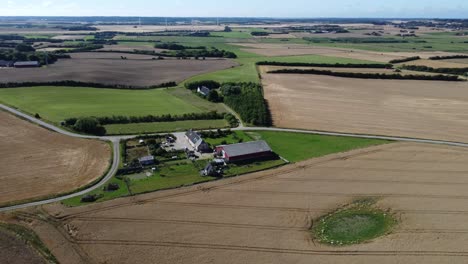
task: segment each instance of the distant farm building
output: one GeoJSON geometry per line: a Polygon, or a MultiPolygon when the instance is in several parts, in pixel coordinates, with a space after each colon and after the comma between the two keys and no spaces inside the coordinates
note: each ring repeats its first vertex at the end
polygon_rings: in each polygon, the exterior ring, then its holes
{"type": "Polygon", "coordinates": [[[11,61],[0,60],[0,67],[11,67],[15,64],[11,61]]]}
{"type": "Polygon", "coordinates": [[[142,166],[148,166],[153,165],[155,164],[155,160],[154,156],[147,156],[139,158],[139,161],[142,166]]]}
{"type": "Polygon", "coordinates": [[[274,153],[268,144],[264,141],[256,141],[252,142],[243,143],[228,145],[224,145],[216,147],[216,152],[218,156],[222,157],[225,161],[230,162],[235,162],[273,157],[274,153]]]}
{"type": "Polygon", "coordinates": [[[23,68],[36,67],[40,67],[40,63],[37,61],[17,61],[19,62],[15,62],[14,65],[15,68],[23,68]]]}
{"type": "Polygon", "coordinates": [[[204,96],[208,96],[211,91],[208,87],[202,86],[203,87],[198,87],[197,92],[203,95],[204,96]]]}
{"type": "Polygon", "coordinates": [[[210,152],[211,150],[210,146],[206,143],[198,133],[192,130],[189,130],[185,135],[186,138],[189,142],[192,147],[197,151],[203,153],[210,152]]]}

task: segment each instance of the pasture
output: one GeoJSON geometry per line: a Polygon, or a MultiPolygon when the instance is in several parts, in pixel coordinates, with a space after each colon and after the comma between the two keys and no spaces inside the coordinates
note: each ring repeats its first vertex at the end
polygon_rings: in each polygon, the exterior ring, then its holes
{"type": "Polygon", "coordinates": [[[111,147],[105,142],[73,138],[52,132],[11,115],[0,111],[0,119],[2,123],[0,130],[0,162],[2,168],[0,172],[0,179],[2,183],[0,190],[0,205],[13,204],[21,201],[32,200],[59,195],[76,190],[93,182],[103,176],[110,164],[111,154],[111,147]]]}
{"type": "Polygon", "coordinates": [[[222,106],[210,103],[190,93],[184,91],[178,92],[178,96],[173,95],[171,89],[135,90],[125,90],[77,87],[30,87],[28,88],[20,88],[0,89],[0,102],[11,105],[33,115],[38,112],[45,120],[57,123],[69,117],[123,115],[127,116],[158,115],[168,114],[177,115],[188,113],[192,113],[207,112],[213,110],[225,110],[222,106]]]}

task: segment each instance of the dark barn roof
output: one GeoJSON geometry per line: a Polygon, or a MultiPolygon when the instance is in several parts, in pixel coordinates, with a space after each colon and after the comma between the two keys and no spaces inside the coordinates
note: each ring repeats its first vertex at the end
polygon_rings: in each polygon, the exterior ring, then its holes
{"type": "Polygon", "coordinates": [[[13,64],[13,62],[11,61],[0,60],[0,67],[11,67],[13,64]]]}
{"type": "Polygon", "coordinates": [[[211,91],[208,87],[202,86],[203,87],[199,87],[200,91],[200,93],[202,93],[204,95],[208,95],[210,92],[211,91]]]}
{"type": "Polygon", "coordinates": [[[139,161],[142,162],[150,162],[155,160],[154,156],[147,156],[139,158],[139,161]]]}
{"type": "Polygon", "coordinates": [[[34,66],[38,66],[41,64],[37,61],[17,61],[19,62],[15,62],[14,65],[16,67],[34,66]]]}
{"type": "Polygon", "coordinates": [[[261,140],[263,141],[258,141],[243,143],[228,145],[219,146],[225,151],[225,153],[230,157],[242,156],[249,155],[259,153],[268,152],[272,152],[272,150],[268,144],[265,141],[261,140]]]}

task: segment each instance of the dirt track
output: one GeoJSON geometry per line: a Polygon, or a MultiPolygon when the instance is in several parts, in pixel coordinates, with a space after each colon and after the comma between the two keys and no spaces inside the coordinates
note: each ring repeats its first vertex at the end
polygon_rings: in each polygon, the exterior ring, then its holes
{"type": "Polygon", "coordinates": [[[72,80],[86,82],[94,82],[108,84],[119,84],[139,86],[149,86],[174,81],[178,82],[195,75],[228,68],[238,65],[234,61],[223,59],[191,60],[179,60],[175,59],[157,60],[152,60],[153,56],[115,53],[73,53],[71,59],[63,59],[48,67],[37,68],[7,69],[0,70],[0,79],[3,82],[15,82],[38,81],[47,82],[65,80],[72,80]],[[128,57],[122,61],[121,56],[128,57]]]}
{"type": "Polygon", "coordinates": [[[467,150],[459,148],[403,143],[396,143],[312,160],[274,170],[188,188],[122,199],[87,207],[67,209],[59,205],[46,206],[47,211],[63,220],[59,229],[43,223],[36,224],[35,229],[41,237],[48,237],[48,245],[62,262],[78,263],[80,258],[76,252],[97,263],[154,263],[155,258],[160,263],[361,263],[396,263],[464,263],[468,257],[468,232],[466,225],[468,211],[466,190],[468,166],[467,150]],[[391,235],[366,244],[340,248],[330,247],[318,244],[313,240],[308,229],[314,219],[358,197],[377,197],[379,207],[393,209],[400,223],[391,235]],[[63,243],[67,239],[76,243],[63,243]],[[65,235],[61,235],[57,230],[62,230],[65,235]]]}
{"type": "Polygon", "coordinates": [[[276,74],[263,74],[263,80],[265,95],[271,109],[274,123],[276,127],[307,129],[341,132],[384,135],[468,142],[468,111],[468,83],[462,82],[418,81],[396,80],[369,80],[312,75],[276,74]]]}
{"type": "Polygon", "coordinates": [[[88,184],[102,176],[108,168],[111,155],[109,145],[103,142],[72,138],[60,134],[54,133],[8,114],[0,110],[0,120],[2,124],[0,128],[0,170],[0,205],[26,200],[42,198],[48,196],[66,193],[88,184]]]}

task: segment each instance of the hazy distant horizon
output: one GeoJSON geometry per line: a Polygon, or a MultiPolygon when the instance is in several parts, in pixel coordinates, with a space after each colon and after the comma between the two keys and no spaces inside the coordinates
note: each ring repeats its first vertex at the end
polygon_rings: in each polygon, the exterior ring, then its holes
{"type": "Polygon", "coordinates": [[[210,17],[241,18],[311,19],[332,18],[362,18],[385,19],[405,19],[418,18],[422,19],[451,18],[455,19],[468,18],[468,2],[464,0],[448,0],[443,2],[436,0],[415,0],[411,1],[403,0],[384,1],[366,0],[352,0],[348,1],[336,0],[321,1],[317,0],[291,0],[287,1],[245,0],[230,1],[202,0],[197,1],[181,0],[176,0],[165,2],[146,0],[102,0],[98,2],[93,0],[7,0],[5,4],[0,6],[0,15],[5,16],[73,16],[77,17],[94,16],[151,17],[195,17],[206,18],[210,17]]]}

